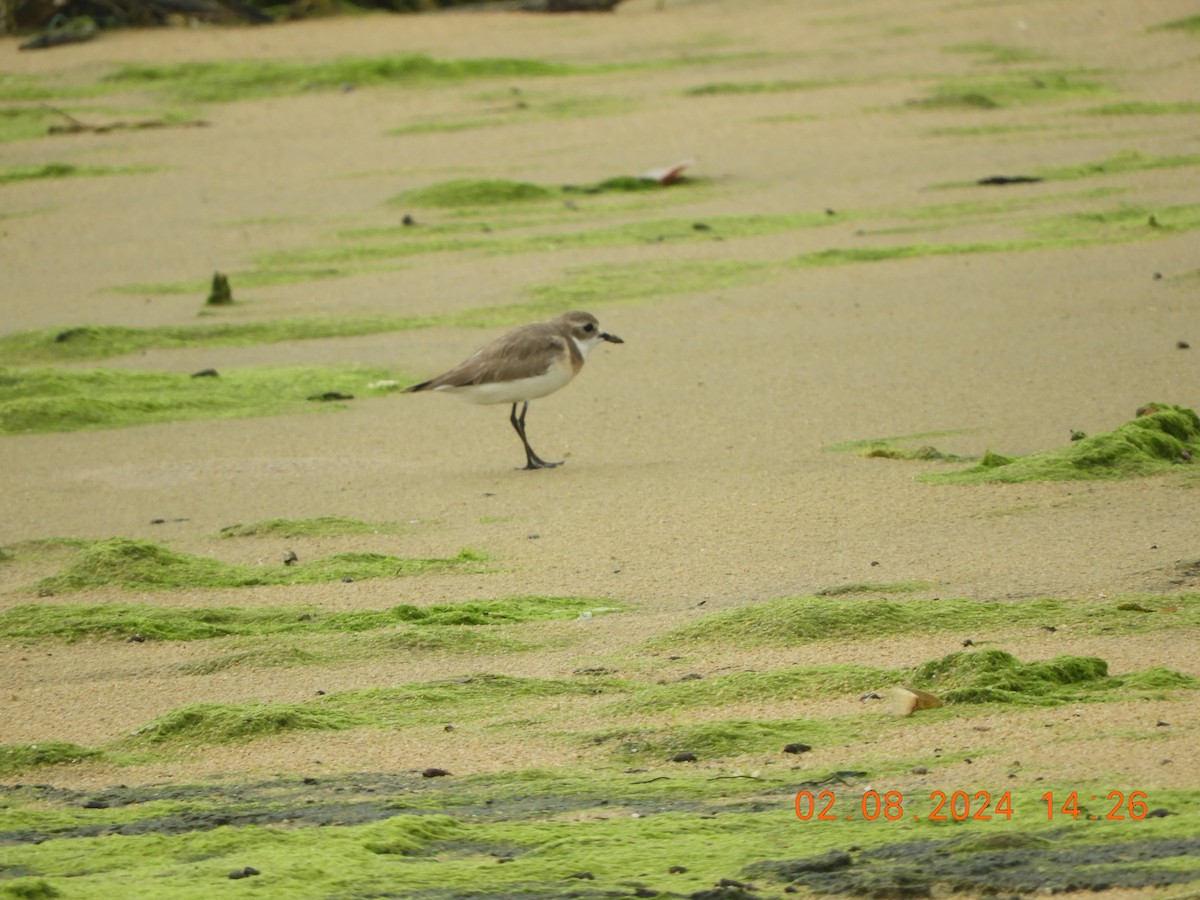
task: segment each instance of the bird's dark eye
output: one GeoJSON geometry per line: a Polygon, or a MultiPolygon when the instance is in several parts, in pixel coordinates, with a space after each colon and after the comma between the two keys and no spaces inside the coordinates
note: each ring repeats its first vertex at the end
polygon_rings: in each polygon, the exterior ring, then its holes
{"type": "Polygon", "coordinates": [[[595,325],[591,323],[588,323],[583,326],[583,330],[588,333],[595,331],[595,325]]]}

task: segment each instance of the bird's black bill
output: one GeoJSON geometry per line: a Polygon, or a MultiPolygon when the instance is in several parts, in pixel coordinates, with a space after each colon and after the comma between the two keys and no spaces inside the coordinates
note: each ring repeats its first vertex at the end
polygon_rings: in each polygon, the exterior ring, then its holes
{"type": "Polygon", "coordinates": [[[600,338],[605,341],[620,344],[625,342],[619,336],[601,332],[600,338]]]}

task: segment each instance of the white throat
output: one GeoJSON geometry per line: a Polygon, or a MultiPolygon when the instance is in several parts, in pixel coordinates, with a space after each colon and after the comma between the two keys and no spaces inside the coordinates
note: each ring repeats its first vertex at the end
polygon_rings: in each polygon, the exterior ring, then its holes
{"type": "Polygon", "coordinates": [[[599,341],[598,339],[592,339],[585,341],[581,341],[571,335],[571,339],[578,349],[585,362],[591,350],[599,341]]]}

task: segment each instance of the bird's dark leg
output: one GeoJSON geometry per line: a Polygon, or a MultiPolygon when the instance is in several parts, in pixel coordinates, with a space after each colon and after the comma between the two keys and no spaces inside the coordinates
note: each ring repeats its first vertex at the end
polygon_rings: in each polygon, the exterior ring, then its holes
{"type": "Polygon", "coordinates": [[[527,464],[523,469],[530,470],[544,468],[550,468],[560,465],[561,463],[542,460],[533,450],[527,439],[525,431],[525,418],[528,407],[528,400],[522,404],[520,416],[517,415],[517,403],[513,404],[510,415],[510,422],[521,439],[523,443],[527,458],[527,464]]]}

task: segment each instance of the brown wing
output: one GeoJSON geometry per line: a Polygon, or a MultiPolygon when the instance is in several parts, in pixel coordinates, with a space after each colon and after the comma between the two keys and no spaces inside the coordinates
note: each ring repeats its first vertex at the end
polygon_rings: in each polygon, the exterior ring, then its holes
{"type": "Polygon", "coordinates": [[[446,386],[459,387],[513,380],[544,374],[567,348],[566,339],[543,322],[519,328],[502,336],[480,349],[458,366],[433,379],[408,389],[410,391],[430,390],[446,386]]]}

